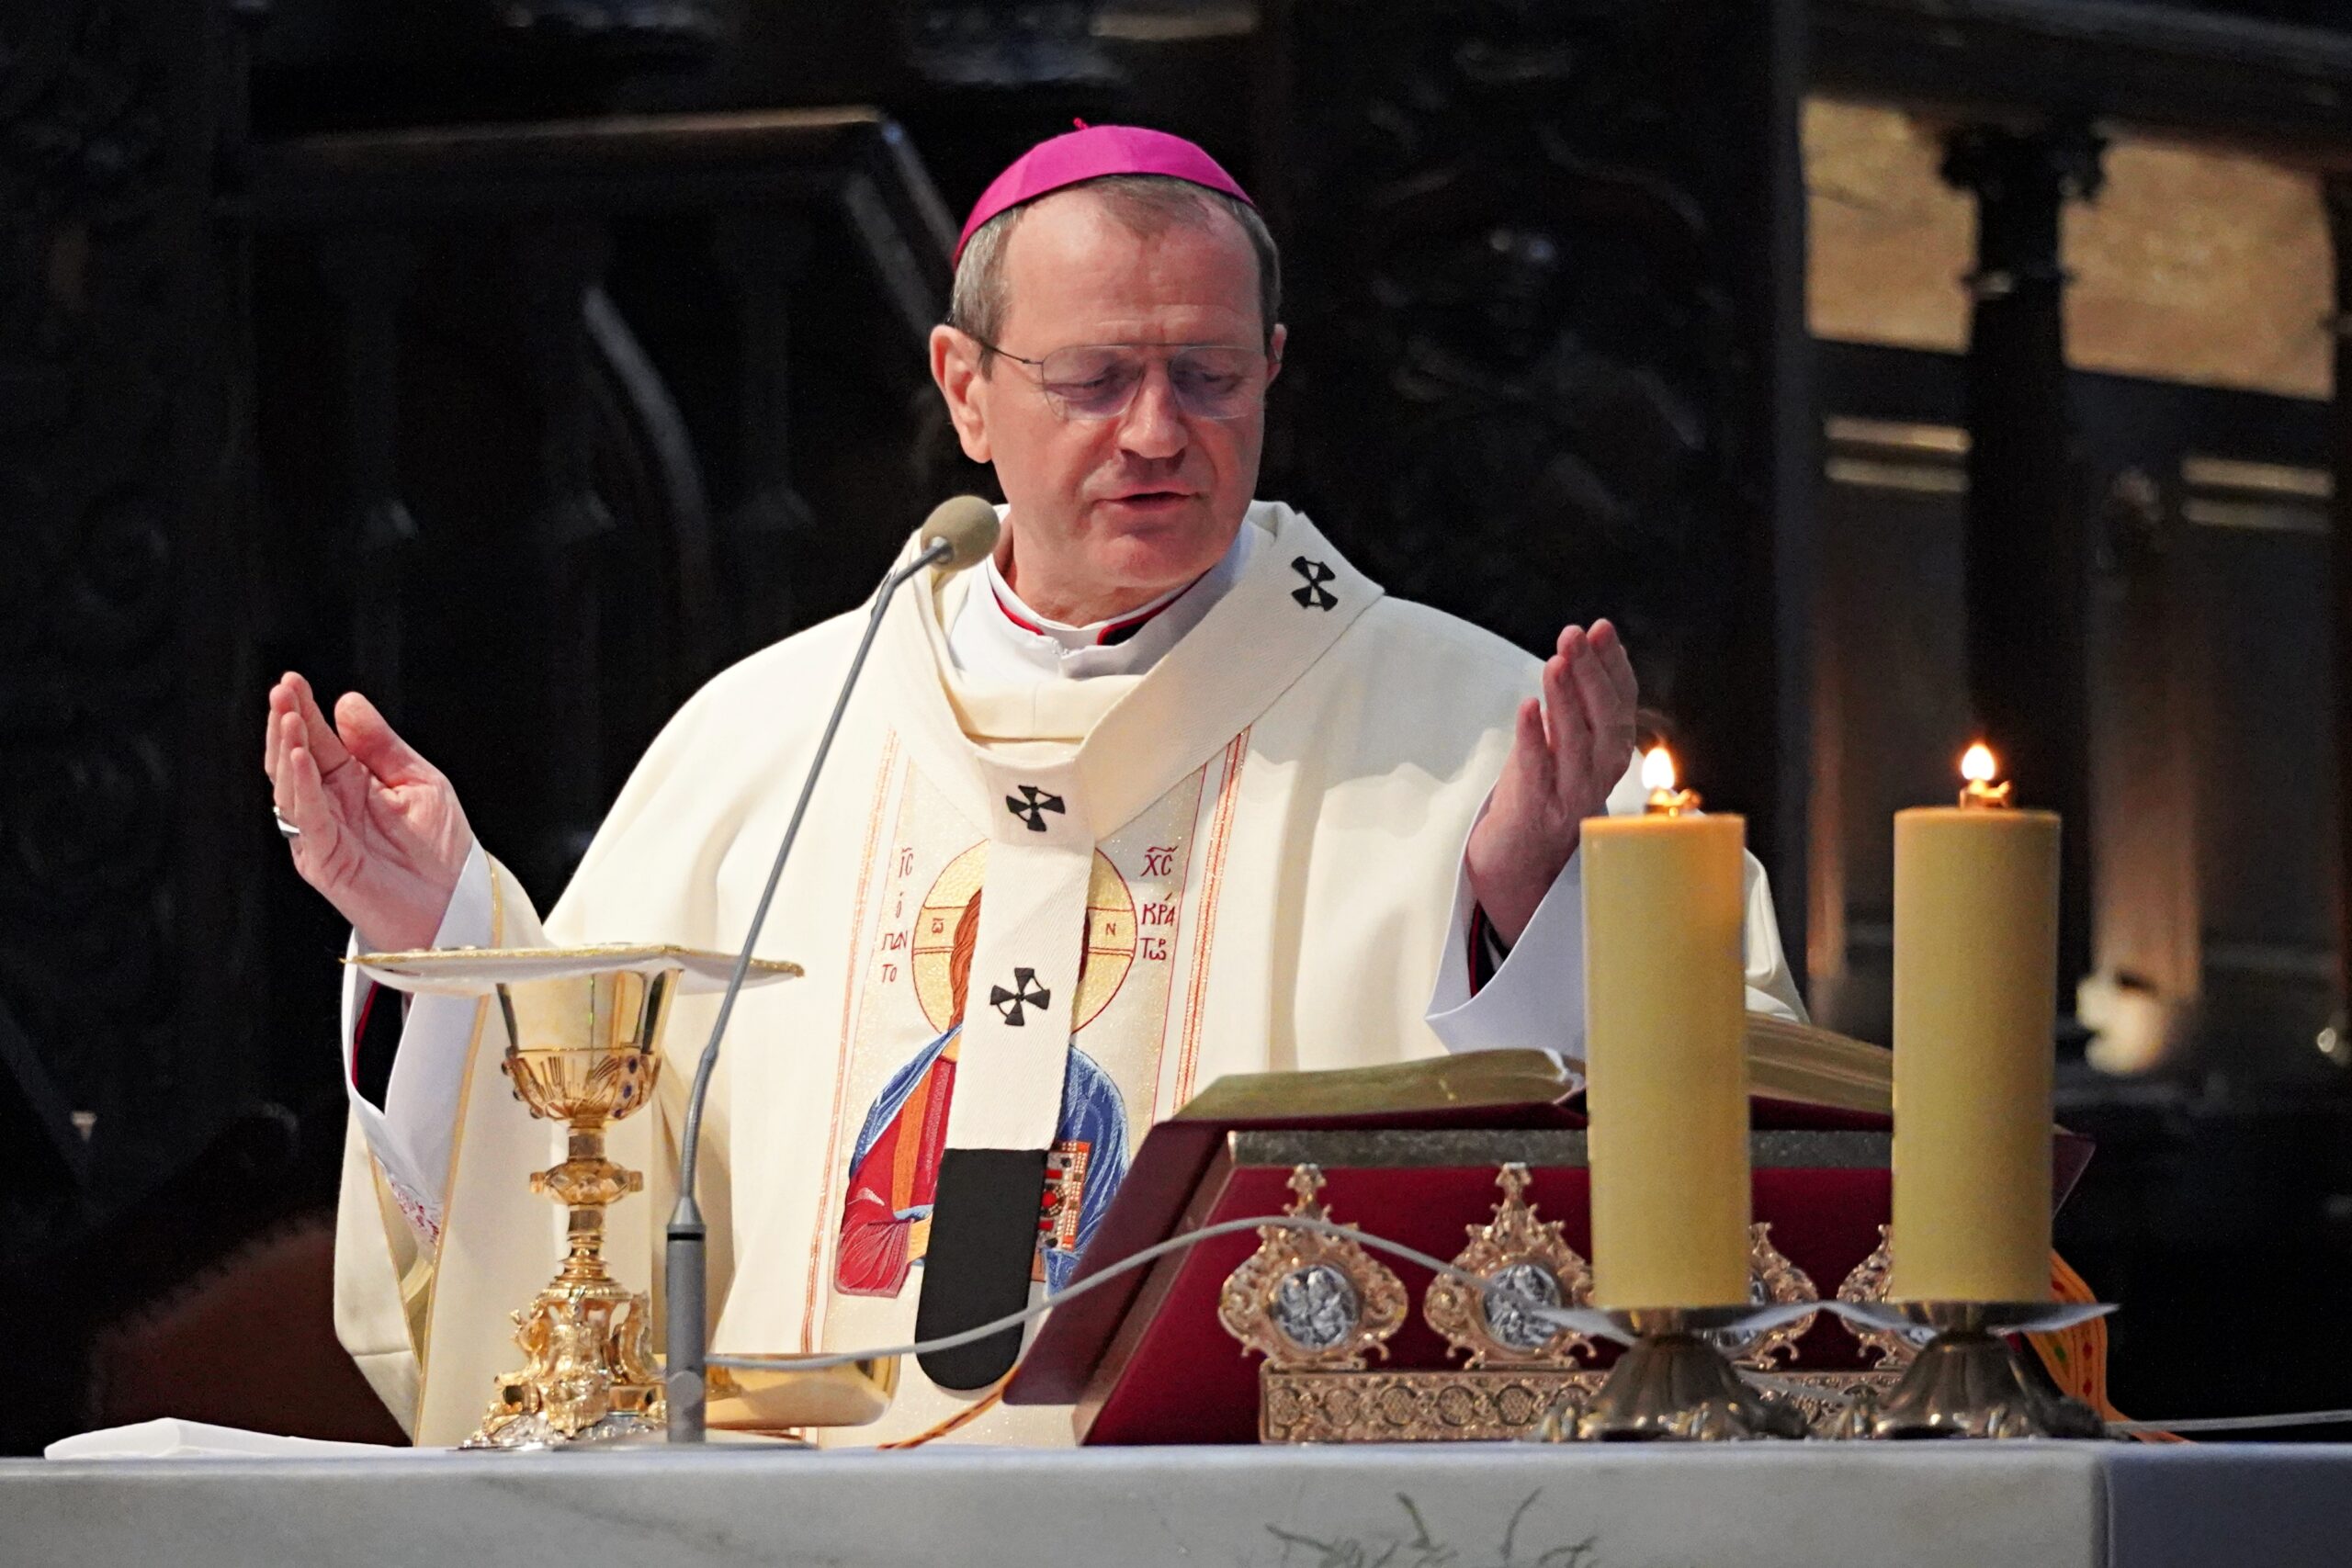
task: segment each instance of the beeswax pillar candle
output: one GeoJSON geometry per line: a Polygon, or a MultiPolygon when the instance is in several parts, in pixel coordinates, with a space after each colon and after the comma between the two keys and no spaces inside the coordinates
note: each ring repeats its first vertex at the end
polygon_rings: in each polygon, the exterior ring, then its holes
{"type": "Polygon", "coordinates": [[[1591,1223],[1596,1303],[1610,1308],[1731,1305],[1747,1302],[1750,1195],[1742,933],[1745,822],[1739,817],[1683,815],[1655,807],[1649,816],[1588,820],[1583,830],[1591,1223]]]}
{"type": "Polygon", "coordinates": [[[1894,1029],[1894,1062],[1891,1299],[1917,1301],[2048,1301],[2051,1291],[2052,1104],[2060,824],[2053,813],[2010,808],[2004,789],[1971,792],[1983,804],[1904,810],[1895,817],[1894,1029]]]}

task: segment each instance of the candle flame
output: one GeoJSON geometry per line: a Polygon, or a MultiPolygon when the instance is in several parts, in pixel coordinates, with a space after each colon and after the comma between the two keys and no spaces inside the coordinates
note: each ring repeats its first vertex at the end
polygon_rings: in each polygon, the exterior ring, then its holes
{"type": "Polygon", "coordinates": [[[1697,793],[1676,788],[1678,773],[1670,752],[1662,744],[1653,748],[1644,755],[1642,768],[1642,781],[1647,792],[1647,813],[1651,815],[1679,816],[1697,811],[1702,802],[1697,793]]]}
{"type": "Polygon", "coordinates": [[[1979,741],[1967,749],[1961,764],[1965,782],[1960,794],[1959,802],[1962,808],[2004,809],[2012,806],[2012,784],[2007,781],[1993,783],[1997,770],[1997,761],[1988,746],[1979,741]]]}
{"type": "Polygon", "coordinates": [[[1653,748],[1645,754],[1642,769],[1642,783],[1645,788],[1654,793],[1673,792],[1677,783],[1677,773],[1671,753],[1661,744],[1653,748]]]}

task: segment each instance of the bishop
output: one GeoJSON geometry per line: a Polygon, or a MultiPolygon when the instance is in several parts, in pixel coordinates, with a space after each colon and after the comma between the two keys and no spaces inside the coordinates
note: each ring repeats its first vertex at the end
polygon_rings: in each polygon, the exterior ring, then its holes
{"type": "MultiPolygon", "coordinates": [[[[950,318],[931,335],[930,367],[966,454],[992,467],[1006,502],[994,558],[962,576],[918,578],[889,608],[760,946],[804,964],[808,978],[742,997],[706,1122],[700,1198],[710,1222],[716,1350],[852,1349],[908,1341],[922,1301],[954,1317],[1062,1282],[1117,1189],[1141,1134],[1219,1074],[1370,1065],[1456,1049],[1580,1047],[1583,961],[1577,843],[1587,817],[1637,810],[1634,674],[1612,626],[1567,626],[1541,660],[1461,620],[1385,594],[1297,510],[1254,495],[1268,389],[1283,366],[1278,252],[1248,195],[1201,148],[1159,131],[1104,125],[1045,141],[984,192],[959,240],[950,318]]],[[[295,865],[376,949],[634,941],[735,949],[865,615],[860,609],[786,638],[718,675],[677,713],[636,769],[561,897],[548,914],[473,835],[451,785],[355,693],[326,714],[296,673],[270,691],[266,761],[295,865]]],[[[548,1125],[516,1113],[496,1074],[504,1039],[494,1009],[423,996],[407,1010],[382,1105],[353,1094],[337,1246],[337,1329],[373,1385],[422,1445],[452,1444],[472,1429],[510,1348],[506,1314],[546,1274],[550,1212],[525,1178],[548,1160],[548,1125]]],[[[883,1423],[841,1438],[1069,1442],[1067,1413],[990,1406],[1006,1355],[984,1346],[910,1367],[883,1423]]],[[[711,1003],[679,1003],[658,1111],[615,1126],[613,1156],[649,1175],[649,1197],[613,1209],[607,1251],[625,1283],[653,1290],[678,1114],[711,1003]]],[[[1801,1017],[1760,866],[1746,868],[1748,1006],[1801,1017]]],[[[371,997],[356,971],[345,976],[345,1067],[371,997]]]]}

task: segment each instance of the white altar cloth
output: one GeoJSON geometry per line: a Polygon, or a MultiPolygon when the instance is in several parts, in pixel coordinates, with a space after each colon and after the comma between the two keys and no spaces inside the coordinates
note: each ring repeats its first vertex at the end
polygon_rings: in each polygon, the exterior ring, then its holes
{"type": "Polygon", "coordinates": [[[2165,1568],[2207,1562],[2287,1568],[2344,1563],[2352,1531],[2352,1450],[1982,1443],[1909,1445],[1761,1444],[1723,1448],[1487,1446],[1329,1449],[933,1450],[904,1452],[633,1449],[548,1456],[390,1452],[383,1458],[0,1462],[0,1562],[181,1568],[491,1562],[505,1566],[640,1563],[692,1568],[792,1563],[865,1565],[1261,1564],[1297,1568],[1640,1568],[1659,1563],[1779,1568],[1886,1562],[1907,1568],[2165,1568]]]}

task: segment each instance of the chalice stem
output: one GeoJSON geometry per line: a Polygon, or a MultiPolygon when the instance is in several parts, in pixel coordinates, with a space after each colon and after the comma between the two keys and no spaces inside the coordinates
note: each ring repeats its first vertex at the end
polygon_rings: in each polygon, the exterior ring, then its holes
{"type": "MultiPolygon", "coordinates": [[[[594,1283],[609,1278],[603,1255],[605,1208],[614,1199],[592,1185],[583,1191],[573,1191],[568,1203],[567,1254],[558,1280],[564,1284],[594,1283]]],[[[584,1172],[597,1169],[605,1164],[605,1122],[600,1119],[587,1125],[575,1122],[569,1132],[567,1164],[584,1172]]]]}
{"type": "Polygon", "coordinates": [[[569,1131],[566,1160],[533,1177],[533,1187],[568,1208],[567,1256],[550,1289],[610,1282],[603,1254],[605,1207],[642,1187],[642,1175],[612,1163],[605,1153],[605,1118],[590,1112],[575,1113],[569,1131]]]}

